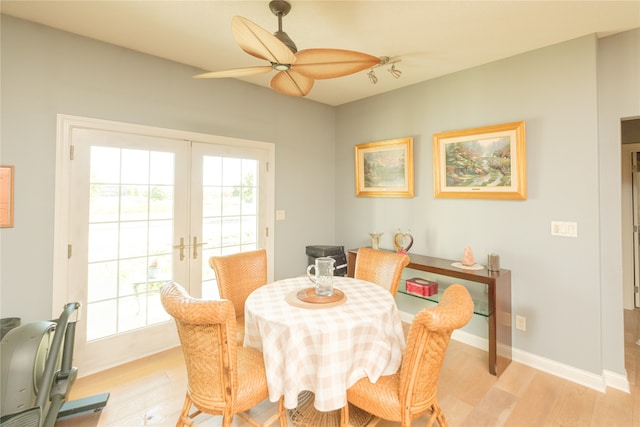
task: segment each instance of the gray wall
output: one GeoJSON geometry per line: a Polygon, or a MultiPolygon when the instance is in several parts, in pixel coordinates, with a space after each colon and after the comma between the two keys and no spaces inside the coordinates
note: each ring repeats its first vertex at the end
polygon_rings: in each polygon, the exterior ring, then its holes
{"type": "MultiPolygon", "coordinates": [[[[339,107],[336,124],[336,180],[350,185],[336,185],[336,215],[347,213],[359,221],[337,222],[336,233],[349,248],[369,244],[368,231],[384,231],[382,246],[392,247],[392,236],[397,229],[411,230],[415,240],[412,252],[459,260],[465,246],[470,246],[481,262],[491,251],[500,254],[502,267],[512,270],[512,294],[513,314],[527,317],[527,332],[513,330],[513,343],[515,348],[591,372],[602,373],[603,369],[624,373],[620,263],[619,202],[605,205],[612,216],[617,215],[618,228],[605,231],[614,233],[603,248],[600,192],[619,192],[619,138],[608,139],[606,148],[616,160],[603,165],[599,162],[597,70],[598,42],[593,35],[524,54],[339,107]],[[511,122],[526,120],[528,197],[526,201],[435,199],[433,189],[432,133],[511,122]],[[353,144],[405,136],[414,136],[415,197],[411,199],[355,198],[354,193],[353,144]],[[579,234],[576,239],[550,236],[551,220],[577,222],[579,234]]],[[[640,113],[640,103],[633,96],[624,114],[640,113]]],[[[410,299],[399,297],[400,309],[416,311],[410,299]]],[[[626,79],[638,92],[638,74],[633,74],[626,79]]],[[[610,109],[610,118],[619,123],[619,109],[610,109]]],[[[638,31],[628,37],[638,41],[638,31]]],[[[619,72],[607,78],[619,78],[619,72]]]]}
{"type": "Polygon", "coordinates": [[[16,165],[16,227],[0,230],[1,317],[17,315],[29,320],[50,316],[53,239],[53,196],[55,165],[55,119],[57,112],[271,142],[276,144],[276,208],[287,211],[287,220],[276,224],[276,278],[298,274],[306,263],[305,244],[340,244],[350,248],[369,244],[368,231],[384,231],[382,246],[391,247],[391,235],[398,229],[411,229],[416,241],[411,252],[460,259],[464,246],[471,246],[480,261],[493,251],[500,253],[502,266],[513,271],[513,312],[527,317],[527,332],[513,331],[515,348],[598,374],[604,369],[624,374],[619,222],[619,117],[640,115],[637,62],[622,61],[625,56],[637,54],[639,30],[599,42],[593,37],[582,38],[335,108],[300,99],[286,98],[267,89],[231,80],[193,81],[195,69],[2,16],[1,162],[16,165]],[[527,201],[433,199],[431,134],[438,132],[521,120],[527,122],[527,201]],[[414,136],[415,197],[411,199],[355,198],[353,145],[403,136],[414,136]],[[576,221],[580,230],[577,240],[550,236],[551,220],[576,221]],[[604,69],[597,58],[605,57],[619,66],[604,69]]]}
{"type": "Polygon", "coordinates": [[[268,89],[233,80],[198,80],[190,78],[200,70],[1,15],[1,163],[15,165],[15,227],[0,230],[0,255],[1,317],[19,316],[26,320],[45,319],[56,313],[51,313],[53,254],[56,115],[60,113],[270,142],[276,145],[276,187],[275,208],[286,210],[286,221],[276,221],[275,261],[275,278],[282,278],[299,274],[307,264],[305,246],[311,244],[334,244],[334,204],[317,201],[334,199],[334,108],[322,104],[279,95],[268,89]]]}

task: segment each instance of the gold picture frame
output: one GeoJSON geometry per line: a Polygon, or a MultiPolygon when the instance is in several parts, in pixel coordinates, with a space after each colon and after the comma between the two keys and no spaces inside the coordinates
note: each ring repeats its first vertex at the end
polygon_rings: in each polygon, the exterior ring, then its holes
{"type": "Polygon", "coordinates": [[[404,137],[395,139],[360,144],[355,146],[356,197],[414,197],[413,148],[413,137],[404,137]]]}
{"type": "Polygon", "coordinates": [[[516,122],[456,131],[433,134],[434,194],[436,198],[510,199],[517,200],[526,200],[526,160],[525,121],[516,122]]]}
{"type": "Polygon", "coordinates": [[[10,166],[0,165],[0,228],[8,228],[14,226],[14,166],[10,166]]]}

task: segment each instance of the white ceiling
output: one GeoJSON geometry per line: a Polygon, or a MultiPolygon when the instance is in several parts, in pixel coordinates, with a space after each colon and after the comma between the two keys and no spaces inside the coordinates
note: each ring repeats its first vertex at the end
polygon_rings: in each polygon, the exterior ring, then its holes
{"type": "MultiPolygon", "coordinates": [[[[604,36],[640,27],[640,0],[624,1],[357,1],[291,0],[292,10],[283,20],[283,29],[295,42],[300,50],[308,48],[338,48],[360,51],[376,56],[400,57],[401,78],[396,79],[382,67],[377,68],[378,84],[372,85],[364,72],[336,79],[317,81],[307,98],[334,106],[381,93],[521,53],[590,34],[604,36]]],[[[112,0],[90,1],[60,1],[2,0],[0,6],[3,13],[192,66],[198,72],[267,64],[243,52],[232,37],[230,26],[232,16],[239,15],[249,19],[271,32],[277,31],[277,19],[269,10],[268,1],[204,1],[126,1],[112,0]]],[[[241,79],[268,87],[271,74],[241,79]]]]}

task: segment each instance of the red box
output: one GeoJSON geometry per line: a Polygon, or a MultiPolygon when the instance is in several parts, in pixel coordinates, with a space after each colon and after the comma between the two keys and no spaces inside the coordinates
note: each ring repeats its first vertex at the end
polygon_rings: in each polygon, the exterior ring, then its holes
{"type": "Polygon", "coordinates": [[[421,278],[412,278],[406,280],[406,291],[409,293],[422,296],[430,296],[434,295],[438,293],[438,283],[434,281],[428,280],[421,278]]]}

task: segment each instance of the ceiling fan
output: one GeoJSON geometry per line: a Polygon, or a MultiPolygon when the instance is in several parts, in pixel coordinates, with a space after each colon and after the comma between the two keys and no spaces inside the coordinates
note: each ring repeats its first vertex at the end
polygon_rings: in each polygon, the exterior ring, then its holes
{"type": "Polygon", "coordinates": [[[273,90],[291,96],[304,96],[309,93],[316,79],[329,79],[349,75],[367,69],[380,63],[380,58],[356,51],[337,49],[307,49],[298,51],[296,45],[282,29],[282,17],[287,15],[291,9],[291,5],[285,0],[271,0],[268,7],[278,19],[278,31],[273,35],[248,19],[238,16],[232,18],[232,33],[239,46],[247,53],[255,57],[268,61],[270,65],[239,68],[203,73],[193,77],[198,78],[218,78],[239,77],[264,74],[274,70],[278,73],[272,78],[270,85],[273,90]]]}

